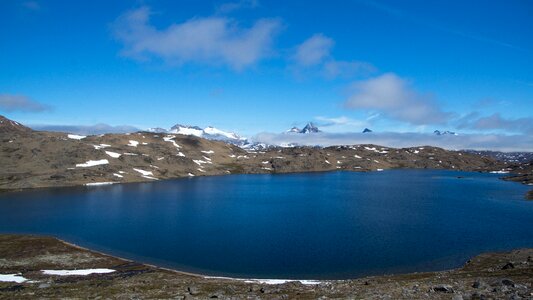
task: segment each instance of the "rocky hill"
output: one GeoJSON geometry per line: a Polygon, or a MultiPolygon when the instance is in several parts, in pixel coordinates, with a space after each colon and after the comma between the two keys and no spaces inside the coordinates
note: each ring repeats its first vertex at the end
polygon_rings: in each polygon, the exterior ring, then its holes
{"type": "Polygon", "coordinates": [[[32,131],[31,129],[17,122],[11,120],[5,117],[0,115],[0,133],[1,135],[8,134],[15,134],[28,133],[32,131]]]}
{"type": "Polygon", "coordinates": [[[342,170],[351,171],[377,171],[396,168],[422,168],[479,171],[490,171],[507,172],[508,164],[491,158],[464,152],[450,151],[429,146],[405,148],[392,148],[370,145],[339,146],[322,148],[314,147],[269,148],[262,151],[248,151],[225,142],[205,139],[191,135],[145,132],[140,132],[129,134],[109,134],[87,137],[63,133],[34,131],[15,122],[4,118],[2,124],[8,123],[9,130],[1,130],[0,137],[0,188],[5,190],[27,188],[134,182],[197,176],[250,173],[281,173],[342,170]]]}

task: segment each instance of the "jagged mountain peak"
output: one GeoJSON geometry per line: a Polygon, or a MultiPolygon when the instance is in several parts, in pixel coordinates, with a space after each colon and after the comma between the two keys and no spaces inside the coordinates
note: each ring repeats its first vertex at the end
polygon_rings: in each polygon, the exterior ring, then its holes
{"type": "Polygon", "coordinates": [[[311,122],[310,122],[299,132],[302,133],[317,133],[321,131],[311,122]]]}
{"type": "Polygon", "coordinates": [[[301,129],[300,129],[297,127],[293,127],[285,132],[288,133],[315,133],[322,132],[317,128],[319,127],[315,126],[312,122],[310,122],[306,124],[306,126],[301,129]]]}

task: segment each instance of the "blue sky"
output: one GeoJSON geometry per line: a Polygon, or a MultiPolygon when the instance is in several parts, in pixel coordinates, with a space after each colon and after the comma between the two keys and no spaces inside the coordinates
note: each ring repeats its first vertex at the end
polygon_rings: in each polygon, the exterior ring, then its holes
{"type": "Polygon", "coordinates": [[[205,126],[212,125],[250,136],[263,131],[278,132],[313,121],[329,132],[360,132],[365,126],[381,132],[431,132],[436,129],[452,130],[464,133],[533,136],[533,5],[532,1],[408,1],[334,0],[320,3],[312,1],[245,1],[61,1],[47,0],[25,1],[4,0],[0,2],[0,114],[27,124],[58,124],[89,125],[99,123],[167,128],[177,123],[205,126]]]}

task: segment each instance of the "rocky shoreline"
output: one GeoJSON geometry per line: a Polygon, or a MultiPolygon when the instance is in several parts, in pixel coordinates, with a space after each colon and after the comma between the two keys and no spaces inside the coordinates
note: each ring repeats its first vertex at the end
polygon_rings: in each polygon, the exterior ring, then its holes
{"type": "Polygon", "coordinates": [[[226,299],[339,299],[344,298],[377,299],[529,299],[533,296],[533,249],[522,249],[509,252],[482,254],[471,259],[461,268],[446,271],[395,275],[374,276],[348,280],[291,281],[240,280],[225,278],[215,278],[169,270],[114,257],[79,247],[51,237],[24,235],[0,235],[0,299],[27,299],[40,298],[45,299],[68,298],[114,298],[119,299],[148,298],[199,299],[213,298],[226,299]]]}

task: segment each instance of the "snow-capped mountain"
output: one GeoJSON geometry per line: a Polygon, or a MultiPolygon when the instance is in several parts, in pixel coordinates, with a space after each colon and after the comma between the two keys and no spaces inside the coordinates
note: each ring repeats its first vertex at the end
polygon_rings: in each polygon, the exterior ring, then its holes
{"type": "Polygon", "coordinates": [[[285,132],[289,133],[304,133],[302,134],[311,133],[315,133],[322,132],[311,122],[309,122],[304,128],[300,130],[298,127],[293,127],[285,132]]]}
{"type": "Polygon", "coordinates": [[[204,137],[204,130],[201,128],[197,126],[193,126],[177,124],[173,126],[172,126],[170,130],[167,132],[172,133],[186,135],[193,135],[199,137],[204,137]]]}
{"type": "Polygon", "coordinates": [[[299,132],[302,133],[317,133],[321,131],[311,122],[310,122],[299,132]]]}
{"type": "Polygon", "coordinates": [[[434,133],[436,135],[459,135],[456,133],[451,131],[445,130],[447,131],[442,131],[442,132],[438,130],[435,130],[434,133]]]}
{"type": "Polygon", "coordinates": [[[190,135],[204,138],[214,140],[222,141],[230,143],[240,147],[250,144],[247,138],[242,137],[235,133],[218,129],[212,126],[207,127],[202,129],[201,127],[187,125],[177,124],[172,126],[170,130],[166,131],[166,133],[178,134],[185,135],[190,135]]]}
{"type": "Polygon", "coordinates": [[[218,129],[211,126],[204,128],[203,131],[203,137],[219,140],[224,140],[229,139],[227,140],[243,141],[248,140],[245,138],[240,136],[233,132],[229,132],[221,130],[218,129]]]}
{"type": "Polygon", "coordinates": [[[168,130],[158,127],[146,129],[150,132],[173,134],[189,135],[207,139],[221,141],[231,144],[249,151],[257,151],[266,149],[271,146],[263,143],[253,142],[233,132],[218,129],[212,126],[210,126],[203,128],[196,126],[176,124],[168,130]]]}

